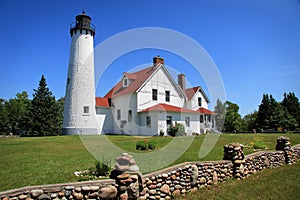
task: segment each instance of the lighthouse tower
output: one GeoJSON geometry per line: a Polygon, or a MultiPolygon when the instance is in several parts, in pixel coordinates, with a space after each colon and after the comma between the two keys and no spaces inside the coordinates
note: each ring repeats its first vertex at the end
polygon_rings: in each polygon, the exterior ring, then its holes
{"type": "Polygon", "coordinates": [[[70,53],[65,99],[63,124],[62,133],[65,134],[79,135],[83,134],[85,135],[98,134],[95,105],[95,94],[94,71],[94,50],[93,41],[95,33],[95,28],[93,24],[91,24],[91,19],[83,10],[82,14],[76,16],[76,22],[72,23],[70,28],[70,32],[72,39],[70,53]]]}

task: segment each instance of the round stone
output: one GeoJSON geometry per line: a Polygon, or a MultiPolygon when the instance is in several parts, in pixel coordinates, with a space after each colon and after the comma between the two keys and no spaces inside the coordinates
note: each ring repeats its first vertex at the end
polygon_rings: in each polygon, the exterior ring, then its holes
{"type": "Polygon", "coordinates": [[[167,173],[163,173],[162,176],[164,178],[168,178],[168,174],[167,173]]]}
{"type": "Polygon", "coordinates": [[[90,191],[90,187],[88,186],[82,186],[81,190],[83,191],[81,192],[89,192],[90,191]]]}
{"type": "Polygon", "coordinates": [[[31,191],[31,193],[32,197],[36,198],[37,197],[43,193],[43,190],[41,189],[35,189],[31,191]]]}

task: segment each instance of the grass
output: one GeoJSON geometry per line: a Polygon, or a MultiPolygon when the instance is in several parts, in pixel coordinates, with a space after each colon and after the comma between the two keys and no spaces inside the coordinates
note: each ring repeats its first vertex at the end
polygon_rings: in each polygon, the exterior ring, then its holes
{"type": "MultiPolygon", "coordinates": [[[[53,137],[44,137],[4,138],[0,138],[0,191],[31,185],[47,184],[78,181],[78,178],[74,176],[73,172],[94,167],[96,159],[90,154],[83,144],[78,136],[57,136],[53,137]]],[[[276,141],[278,134],[225,134],[220,136],[219,140],[210,153],[199,160],[199,150],[205,138],[205,135],[197,136],[188,149],[171,165],[188,161],[195,161],[222,160],[223,154],[223,146],[228,143],[237,142],[244,144],[250,143],[257,140],[262,141],[270,150],[274,150],[276,145],[276,141]]],[[[136,142],[143,139],[155,141],[159,150],[173,140],[169,137],[141,137],[119,136],[107,136],[113,143],[127,152],[144,152],[135,149],[136,142]]],[[[293,145],[300,143],[300,134],[288,134],[293,145]]],[[[250,148],[243,151],[247,154],[254,152],[255,149],[250,148]]],[[[188,139],[184,137],[180,139],[184,142],[188,139]]],[[[106,137],[104,136],[96,136],[99,137],[106,137]]]]}
{"type": "Polygon", "coordinates": [[[300,186],[299,182],[300,178],[300,162],[298,162],[293,165],[285,165],[281,167],[274,169],[266,169],[256,174],[251,176],[244,180],[239,181],[230,179],[226,182],[220,183],[216,185],[206,188],[201,189],[193,193],[190,193],[183,197],[178,198],[178,200],[196,200],[206,199],[221,200],[242,199],[247,200],[266,199],[270,200],[275,199],[289,199],[293,200],[296,199],[300,199],[300,186]]]}

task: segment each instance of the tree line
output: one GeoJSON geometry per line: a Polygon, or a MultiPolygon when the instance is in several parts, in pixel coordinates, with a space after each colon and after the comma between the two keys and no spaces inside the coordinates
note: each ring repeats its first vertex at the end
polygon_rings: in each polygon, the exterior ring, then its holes
{"type": "Polygon", "coordinates": [[[218,131],[231,132],[270,132],[293,131],[300,131],[300,103],[294,92],[290,92],[288,93],[284,93],[283,98],[281,102],[276,101],[272,95],[268,94],[263,94],[262,100],[258,108],[258,110],[246,115],[242,118],[240,114],[238,113],[239,109],[238,105],[229,101],[223,103],[218,99],[215,107],[216,117],[216,123],[218,131]]]}
{"type": "Polygon", "coordinates": [[[15,98],[12,98],[8,100],[0,99],[0,134],[6,134],[26,136],[40,136],[59,135],[61,132],[63,115],[64,103],[64,99],[62,98],[56,100],[52,93],[47,86],[46,80],[44,76],[42,76],[39,82],[39,85],[37,89],[34,89],[34,93],[31,101],[28,97],[28,93],[25,91],[16,94],[15,98]]]}
{"type": "MultiPolygon", "coordinates": [[[[25,136],[44,136],[57,135],[61,134],[62,124],[63,118],[64,98],[56,99],[48,87],[44,76],[42,76],[39,82],[38,88],[34,90],[33,98],[30,100],[26,91],[16,94],[15,98],[12,98],[8,100],[0,99],[0,134],[9,134],[25,136]]],[[[218,99],[214,110],[217,114],[215,118],[217,130],[224,132],[253,132],[300,131],[300,103],[294,92],[284,93],[282,102],[276,101],[271,94],[263,94],[262,100],[259,106],[258,111],[248,114],[243,117],[239,114],[239,106],[236,104],[229,101],[223,103],[218,99]]]]}

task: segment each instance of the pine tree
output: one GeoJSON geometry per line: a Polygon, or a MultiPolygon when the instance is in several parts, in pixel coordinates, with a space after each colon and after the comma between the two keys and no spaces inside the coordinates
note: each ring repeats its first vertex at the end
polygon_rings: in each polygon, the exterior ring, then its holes
{"type": "MultiPolygon", "coordinates": [[[[287,94],[288,93],[284,93],[284,98],[281,103],[281,104],[290,117],[297,121],[297,125],[299,128],[300,122],[300,104],[299,100],[296,96],[294,92],[290,92],[287,94]]],[[[292,121],[294,120],[292,119],[291,119],[292,121]]]]}
{"type": "Polygon", "coordinates": [[[268,94],[263,94],[263,97],[260,105],[258,111],[256,121],[257,128],[261,130],[262,131],[266,129],[269,129],[270,125],[271,110],[271,106],[270,99],[268,94]]]}
{"type": "Polygon", "coordinates": [[[218,114],[215,117],[217,130],[219,131],[223,131],[224,123],[225,119],[226,109],[225,105],[220,101],[222,100],[217,99],[216,105],[214,111],[214,112],[218,114]]]}
{"type": "Polygon", "coordinates": [[[39,82],[39,86],[37,90],[34,90],[33,99],[29,111],[29,129],[30,135],[37,135],[41,136],[52,135],[58,135],[60,132],[60,117],[59,108],[55,99],[48,87],[44,76],[43,74],[39,82]]]}

